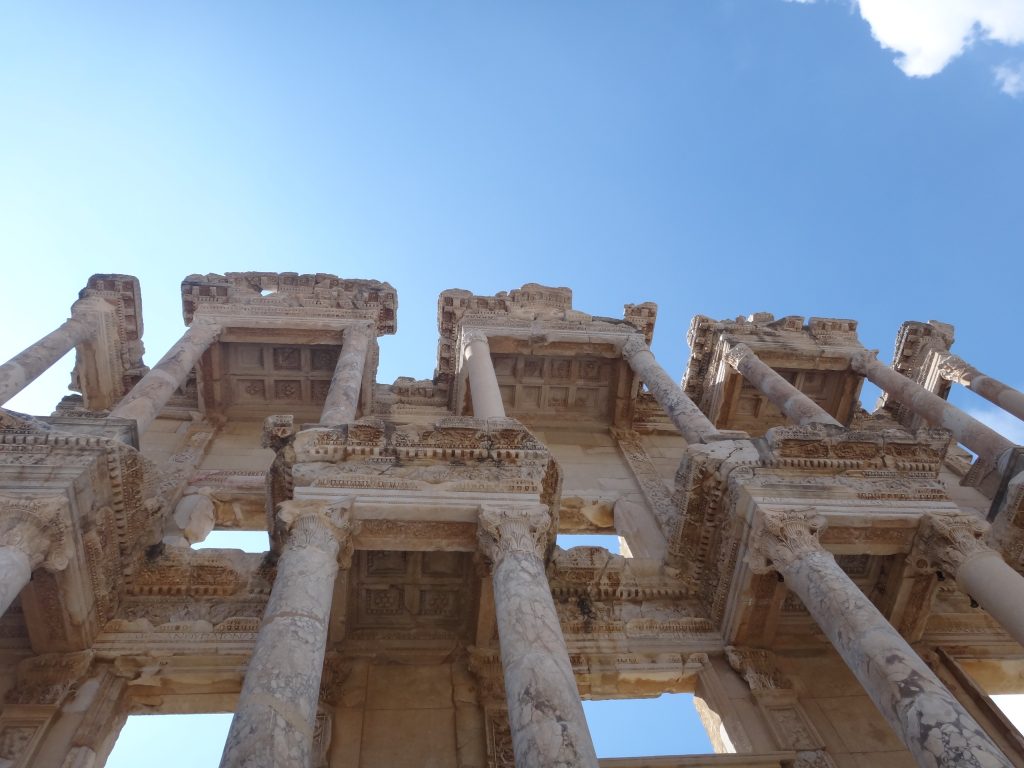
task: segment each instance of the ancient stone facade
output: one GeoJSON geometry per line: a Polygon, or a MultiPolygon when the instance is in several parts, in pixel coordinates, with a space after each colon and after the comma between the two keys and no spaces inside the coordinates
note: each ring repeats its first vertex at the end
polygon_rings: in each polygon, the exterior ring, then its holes
{"type": "Polygon", "coordinates": [[[690,362],[679,385],[650,352],[656,306],[627,304],[622,319],[595,317],[573,307],[571,291],[532,284],[490,297],[452,289],[438,297],[438,366],[432,379],[376,383],[379,336],[396,332],[397,296],[389,283],[321,275],[236,273],[188,276],[181,285],[186,332],[150,370],[142,364],[142,306],[138,281],[127,275],[95,275],[56,329],[0,368],[3,403],[71,349],[78,349],[71,395],[49,417],[0,412],[0,767],[100,768],[129,713],[234,712],[222,767],[439,768],[713,766],[1024,766],[1024,739],[992,704],[989,694],[1024,691],[1024,450],[945,401],[953,385],[964,386],[1020,418],[1024,396],[950,353],[954,329],[942,323],[905,323],[890,366],[863,349],[852,320],[756,314],[722,322],[698,315],[689,330],[690,362]],[[648,697],[690,691],[717,755],[598,759],[581,699],[648,697]],[[215,530],[267,530],[269,553],[189,548],[215,530]],[[557,533],[618,535],[623,554],[598,547],[558,548],[557,533]],[[874,414],[858,405],[864,378],[886,392],[874,414]]]}

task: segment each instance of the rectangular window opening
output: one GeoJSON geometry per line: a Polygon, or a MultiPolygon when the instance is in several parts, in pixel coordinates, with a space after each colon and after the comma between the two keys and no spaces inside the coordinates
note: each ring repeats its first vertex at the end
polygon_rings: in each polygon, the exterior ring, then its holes
{"type": "Polygon", "coordinates": [[[692,693],[665,693],[655,698],[592,700],[583,702],[583,706],[598,758],[620,758],[714,754],[714,749],[697,711],[692,693]]]}
{"type": "Polygon", "coordinates": [[[269,537],[266,531],[228,530],[214,530],[202,541],[191,544],[191,548],[195,550],[204,549],[236,549],[250,553],[266,553],[269,549],[269,537]]]}
{"type": "Polygon", "coordinates": [[[626,556],[629,549],[622,547],[621,537],[614,534],[558,534],[556,538],[556,544],[563,549],[569,549],[582,546],[602,547],[614,554],[622,554],[626,556]]]}
{"type": "Polygon", "coordinates": [[[194,768],[216,768],[220,761],[232,716],[230,712],[207,714],[137,715],[129,716],[117,739],[104,768],[180,768],[185,765],[194,768]]]}

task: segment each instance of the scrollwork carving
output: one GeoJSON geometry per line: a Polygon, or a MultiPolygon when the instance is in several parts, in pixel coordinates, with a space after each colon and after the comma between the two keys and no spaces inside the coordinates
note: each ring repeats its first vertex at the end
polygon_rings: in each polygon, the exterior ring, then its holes
{"type": "Polygon", "coordinates": [[[763,510],[751,534],[748,561],[755,574],[784,569],[799,558],[809,553],[824,551],[819,541],[819,534],[826,526],[826,520],[813,509],[763,510]]]}
{"type": "Polygon", "coordinates": [[[60,571],[66,568],[72,555],[72,547],[66,510],[67,502],[64,496],[40,497],[18,497],[2,495],[0,499],[0,546],[8,546],[18,549],[28,557],[33,569],[41,566],[53,571],[60,571]]]}
{"type": "Polygon", "coordinates": [[[985,521],[976,516],[963,513],[933,513],[922,516],[915,550],[933,567],[954,576],[962,565],[969,560],[980,555],[993,554],[994,550],[985,543],[984,539],[989,527],[985,521]]]}
{"type": "Polygon", "coordinates": [[[482,551],[493,562],[497,562],[511,552],[530,554],[538,557],[542,556],[547,540],[547,534],[551,524],[551,517],[548,508],[540,504],[531,505],[483,505],[480,512],[478,538],[482,551]]]}

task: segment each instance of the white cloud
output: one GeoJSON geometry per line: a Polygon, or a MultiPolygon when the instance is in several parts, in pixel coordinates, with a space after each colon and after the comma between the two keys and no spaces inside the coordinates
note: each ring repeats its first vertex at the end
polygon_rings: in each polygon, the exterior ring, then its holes
{"type": "Polygon", "coordinates": [[[927,77],[938,73],[951,61],[977,40],[990,40],[1009,45],[1024,43],[1024,3],[1020,0],[856,0],[862,17],[869,23],[874,37],[885,47],[898,52],[896,63],[908,76],[927,77]]]}
{"type": "Polygon", "coordinates": [[[1006,64],[995,67],[994,72],[996,81],[1003,93],[1013,97],[1024,96],[1024,62],[1018,62],[1016,65],[1006,64]]]}

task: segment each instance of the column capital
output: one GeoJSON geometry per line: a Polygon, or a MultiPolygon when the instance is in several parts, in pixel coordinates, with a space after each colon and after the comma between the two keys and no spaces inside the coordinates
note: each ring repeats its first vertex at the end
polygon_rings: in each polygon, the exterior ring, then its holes
{"type": "Polygon", "coordinates": [[[340,567],[346,569],[350,567],[354,548],[353,538],[357,525],[351,514],[354,498],[348,497],[343,499],[319,500],[290,500],[278,504],[275,522],[278,528],[286,534],[286,549],[297,549],[315,547],[331,553],[337,557],[340,567]]]}
{"type": "Polygon", "coordinates": [[[752,356],[757,356],[749,346],[741,342],[732,346],[724,357],[726,363],[736,370],[743,360],[752,356]]]}
{"type": "Polygon", "coordinates": [[[630,359],[643,352],[651,352],[643,336],[639,334],[634,334],[627,337],[622,347],[622,355],[627,361],[630,359]]]}
{"type": "Polygon", "coordinates": [[[878,351],[865,349],[854,353],[850,357],[850,361],[852,370],[863,375],[870,368],[875,365],[884,365],[877,359],[878,351]]]}
{"type": "Polygon", "coordinates": [[[969,560],[980,555],[999,554],[985,543],[984,538],[989,528],[988,523],[977,516],[965,513],[944,512],[924,514],[920,520],[913,558],[925,559],[930,566],[955,577],[961,566],[969,560]]]}
{"type": "Polygon", "coordinates": [[[946,354],[940,359],[938,370],[940,376],[948,381],[964,384],[968,382],[972,374],[977,374],[977,370],[963,359],[956,355],[950,354],[946,354]]]}
{"type": "Polygon", "coordinates": [[[479,328],[471,328],[463,327],[461,331],[463,348],[474,342],[481,342],[488,343],[488,337],[485,331],[479,328]]]}
{"type": "Polygon", "coordinates": [[[818,537],[827,524],[825,518],[812,508],[761,511],[750,534],[748,562],[753,571],[760,574],[782,570],[803,556],[815,552],[825,552],[818,537]]]}
{"type": "Polygon", "coordinates": [[[726,658],[730,666],[743,677],[752,692],[757,693],[772,690],[790,690],[793,686],[791,681],[776,668],[775,654],[771,650],[737,646],[725,646],[726,658]]]}
{"type": "Polygon", "coordinates": [[[492,562],[496,563],[512,552],[531,554],[539,557],[543,556],[551,521],[550,511],[546,506],[539,504],[482,504],[479,517],[478,540],[482,551],[492,562]]]}
{"type": "Polygon", "coordinates": [[[41,566],[52,571],[60,571],[66,569],[72,555],[69,520],[66,511],[67,502],[64,496],[40,497],[31,497],[0,495],[0,546],[12,547],[24,553],[29,560],[33,569],[41,566]]]}

